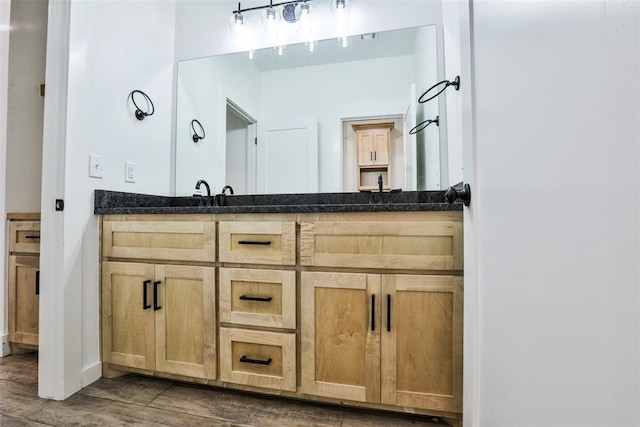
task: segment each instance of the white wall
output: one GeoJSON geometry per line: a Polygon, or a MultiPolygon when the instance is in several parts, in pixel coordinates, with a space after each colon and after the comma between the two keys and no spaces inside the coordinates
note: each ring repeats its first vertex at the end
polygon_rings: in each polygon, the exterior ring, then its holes
{"type": "Polygon", "coordinates": [[[477,233],[477,282],[464,283],[478,288],[477,330],[479,346],[472,348],[478,369],[464,380],[476,383],[472,393],[478,403],[465,420],[466,425],[491,426],[640,426],[639,320],[640,124],[640,10],[638,1],[560,2],[530,1],[476,1],[473,5],[473,52],[476,171],[470,223],[477,233]]]}
{"type": "MultiPolygon", "coordinates": [[[[441,188],[441,168],[440,164],[441,148],[445,151],[447,147],[446,138],[446,132],[440,133],[440,128],[434,123],[416,134],[417,150],[418,160],[417,158],[418,190],[437,190],[441,188]]],[[[414,53],[416,60],[416,94],[418,98],[428,89],[438,82],[438,59],[436,35],[437,31],[437,26],[420,27],[417,35],[414,53]]],[[[441,96],[426,103],[418,103],[416,124],[428,119],[433,120],[439,115],[439,104],[441,96]]]]}
{"type": "MultiPolygon", "coordinates": [[[[70,5],[70,20],[68,37],[68,88],[59,98],[66,99],[66,131],[49,132],[45,124],[45,141],[57,142],[56,138],[63,138],[64,158],[58,167],[64,167],[63,186],[65,205],[64,213],[52,213],[52,201],[56,192],[46,187],[45,182],[51,176],[43,175],[42,222],[53,235],[55,219],[62,215],[60,253],[43,252],[41,305],[39,394],[44,397],[64,398],[101,376],[99,347],[98,290],[99,278],[98,217],[93,214],[93,192],[95,188],[167,195],[170,191],[170,181],[174,56],[175,2],[123,1],[72,1],[70,5]],[[128,95],[134,89],[144,90],[155,103],[155,114],[141,121],[135,119],[128,95]],[[90,152],[104,156],[104,179],[88,178],[88,161],[90,152]],[[136,184],[124,183],[124,161],[136,163],[136,184]],[[56,256],[62,262],[58,270],[50,263],[56,256]]],[[[48,49],[51,54],[65,47],[57,39],[49,41],[48,49]]],[[[54,14],[55,25],[61,24],[64,34],[64,18],[54,14]]],[[[52,108],[45,111],[53,116],[59,112],[52,108]]],[[[64,65],[57,64],[64,75],[64,65]]]]}
{"type": "MultiPolygon", "coordinates": [[[[0,2],[0,129],[7,129],[7,105],[9,52],[10,24],[10,16],[11,2],[0,2]]],[[[8,354],[9,350],[8,346],[7,303],[8,294],[7,287],[7,275],[5,258],[3,255],[0,259],[0,275],[2,282],[0,294],[0,338],[1,342],[0,357],[8,354]]],[[[0,178],[3,180],[0,183],[0,218],[2,218],[3,226],[0,226],[0,247],[3,248],[3,254],[7,253],[6,235],[7,229],[5,220],[6,216],[5,192],[6,160],[6,146],[7,136],[6,131],[0,131],[0,178]]]]}
{"type": "Polygon", "coordinates": [[[219,192],[225,184],[226,174],[226,125],[227,97],[255,119],[259,120],[259,99],[260,93],[258,72],[250,61],[245,61],[233,55],[219,57],[180,62],[178,66],[176,114],[176,145],[175,149],[176,179],[175,194],[183,196],[193,194],[196,182],[201,179],[205,179],[211,187],[212,193],[219,192]],[[190,123],[194,118],[199,120],[205,129],[206,137],[197,143],[193,143],[190,123]]]}
{"type": "Polygon", "coordinates": [[[44,83],[45,76],[46,37],[48,5],[47,0],[12,0],[11,13],[11,33],[10,44],[7,133],[6,208],[8,212],[40,212],[42,147],[42,132],[44,108],[44,99],[40,94],[40,85],[44,83]]]}
{"type": "MultiPolygon", "coordinates": [[[[342,192],[342,164],[343,142],[341,135],[341,119],[363,118],[381,116],[401,116],[406,110],[409,102],[408,89],[415,80],[415,58],[411,55],[340,63],[267,72],[260,73],[260,110],[263,123],[275,122],[312,117],[318,119],[319,147],[319,192],[342,192]],[[294,90],[302,86],[306,90],[294,90]]],[[[394,184],[396,188],[403,184],[394,184]]]]}

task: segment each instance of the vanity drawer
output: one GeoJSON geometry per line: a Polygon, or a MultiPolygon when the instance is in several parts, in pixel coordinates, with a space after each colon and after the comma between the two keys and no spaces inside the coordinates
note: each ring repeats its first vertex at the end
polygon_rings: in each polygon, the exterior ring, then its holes
{"type": "Polygon", "coordinates": [[[443,221],[408,222],[364,222],[326,222],[302,223],[300,227],[301,265],[314,266],[434,270],[463,270],[463,226],[461,222],[443,221]]]}
{"type": "Polygon", "coordinates": [[[9,251],[19,253],[39,253],[40,249],[40,221],[9,221],[9,251]]]}
{"type": "Polygon", "coordinates": [[[220,321],[230,323],[254,326],[259,326],[292,329],[296,329],[296,276],[294,271],[221,268],[219,281],[220,303],[220,321]]]}
{"type": "Polygon", "coordinates": [[[294,265],[296,261],[296,239],[295,222],[227,222],[221,221],[219,225],[219,262],[267,264],[274,265],[294,265]]]}
{"type": "Polygon", "coordinates": [[[220,379],[224,382],[274,389],[292,391],[296,391],[296,364],[295,333],[280,333],[246,330],[221,327],[220,332],[220,379]]]}
{"type": "Polygon", "coordinates": [[[211,222],[185,221],[103,221],[103,257],[128,258],[151,260],[167,260],[215,262],[215,223],[211,222]]]}

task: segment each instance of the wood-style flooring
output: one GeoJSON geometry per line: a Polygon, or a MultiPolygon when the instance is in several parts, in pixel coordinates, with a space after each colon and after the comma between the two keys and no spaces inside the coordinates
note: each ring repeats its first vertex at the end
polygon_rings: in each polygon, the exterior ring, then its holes
{"type": "Polygon", "coordinates": [[[113,379],[103,378],[61,402],[37,398],[37,355],[33,353],[0,358],[0,426],[226,426],[326,426],[330,427],[345,426],[363,427],[368,426],[421,426],[442,427],[448,424],[426,417],[416,417],[315,404],[290,400],[257,396],[236,392],[196,386],[136,375],[129,375],[113,379]]]}

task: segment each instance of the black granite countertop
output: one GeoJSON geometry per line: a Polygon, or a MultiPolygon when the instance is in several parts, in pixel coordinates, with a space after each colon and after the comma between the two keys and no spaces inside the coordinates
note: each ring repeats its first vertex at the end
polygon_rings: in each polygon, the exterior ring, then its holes
{"type": "Polygon", "coordinates": [[[94,190],[94,214],[206,214],[217,213],[224,214],[247,213],[310,213],[333,212],[389,212],[412,211],[461,211],[463,205],[458,203],[451,204],[444,202],[443,191],[410,191],[395,193],[382,193],[383,203],[380,203],[380,193],[318,193],[296,194],[213,196],[215,206],[203,206],[201,197],[172,197],[100,190],[94,190]]]}

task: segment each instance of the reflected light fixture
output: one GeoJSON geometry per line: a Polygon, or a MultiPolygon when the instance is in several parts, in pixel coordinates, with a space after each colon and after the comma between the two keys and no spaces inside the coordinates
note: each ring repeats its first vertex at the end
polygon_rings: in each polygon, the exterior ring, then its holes
{"type": "Polygon", "coordinates": [[[334,27],[340,31],[345,31],[348,27],[348,23],[351,6],[351,2],[348,0],[331,0],[331,11],[334,17],[334,27]]]}
{"type": "Polygon", "coordinates": [[[338,38],[338,41],[340,45],[342,48],[346,48],[350,47],[351,43],[351,38],[347,36],[342,36],[338,38]]]}
{"type": "Polygon", "coordinates": [[[305,42],[304,47],[305,45],[305,50],[310,53],[313,53],[317,51],[318,46],[318,42],[314,40],[310,40],[310,41],[305,42]]]}

